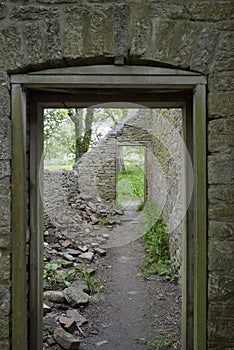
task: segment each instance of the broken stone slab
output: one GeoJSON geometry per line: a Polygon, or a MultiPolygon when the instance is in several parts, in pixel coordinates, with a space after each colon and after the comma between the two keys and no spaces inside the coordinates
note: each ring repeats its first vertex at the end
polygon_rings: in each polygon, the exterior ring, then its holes
{"type": "Polygon", "coordinates": [[[76,280],[78,281],[74,281],[71,286],[72,287],[73,287],[80,290],[85,292],[88,291],[89,291],[89,289],[86,281],[82,280],[76,280]]]}
{"type": "Polygon", "coordinates": [[[80,251],[79,250],[71,249],[73,248],[68,248],[66,251],[67,253],[73,256],[77,256],[76,257],[80,255],[80,251]]]}
{"type": "Polygon", "coordinates": [[[79,258],[80,260],[88,263],[91,263],[94,257],[94,253],[92,252],[86,252],[82,254],[79,256],[79,258]]]}
{"type": "Polygon", "coordinates": [[[88,251],[88,247],[86,245],[82,246],[81,245],[77,247],[78,249],[84,253],[88,251]]]}
{"type": "Polygon", "coordinates": [[[74,287],[69,287],[65,289],[64,288],[63,294],[68,303],[71,307],[76,308],[80,306],[80,305],[84,305],[88,303],[89,301],[89,295],[80,289],[73,286],[74,287]]]}
{"type": "Polygon", "coordinates": [[[45,329],[48,330],[49,333],[53,333],[59,326],[57,322],[55,320],[55,314],[54,316],[48,315],[43,318],[43,324],[45,329]]]}
{"type": "Polygon", "coordinates": [[[51,307],[45,303],[43,303],[43,314],[44,316],[51,311],[51,307]]]}
{"type": "Polygon", "coordinates": [[[65,330],[71,333],[75,330],[76,326],[76,323],[74,319],[70,317],[60,316],[59,318],[59,322],[65,330]]]}
{"type": "Polygon", "coordinates": [[[46,300],[54,303],[62,303],[64,300],[63,292],[62,291],[58,291],[48,290],[43,293],[43,297],[45,301],[46,300]]]}
{"type": "Polygon", "coordinates": [[[84,324],[88,323],[87,319],[80,314],[77,310],[69,310],[67,311],[67,315],[70,319],[71,318],[76,322],[77,326],[82,326],[84,324]]]}
{"type": "Polygon", "coordinates": [[[66,239],[65,241],[61,241],[60,245],[61,243],[61,247],[62,246],[65,248],[69,247],[72,243],[70,240],[66,239]]]}
{"type": "Polygon", "coordinates": [[[106,256],[107,252],[107,251],[103,249],[98,247],[94,247],[94,252],[98,254],[100,256],[106,256]]]}
{"type": "Polygon", "coordinates": [[[58,254],[60,255],[64,258],[69,261],[76,261],[76,258],[70,254],[65,252],[66,253],[61,252],[61,253],[58,254]]]}
{"type": "Polygon", "coordinates": [[[61,328],[57,328],[54,332],[54,338],[57,344],[61,346],[63,348],[67,350],[75,350],[79,349],[80,343],[81,343],[80,339],[76,338],[72,335],[61,328]]]}

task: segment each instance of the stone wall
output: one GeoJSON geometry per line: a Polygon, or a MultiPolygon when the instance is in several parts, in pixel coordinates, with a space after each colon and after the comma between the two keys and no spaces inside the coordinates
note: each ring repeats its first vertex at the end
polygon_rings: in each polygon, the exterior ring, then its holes
{"type": "Polygon", "coordinates": [[[78,177],[76,171],[70,171],[62,170],[52,171],[44,170],[44,194],[43,198],[44,210],[44,226],[46,227],[57,222],[60,222],[66,211],[70,210],[70,204],[76,200],[78,192],[78,177]]]}
{"type": "Polygon", "coordinates": [[[181,137],[182,131],[182,112],[178,109],[163,109],[159,110],[140,109],[134,111],[123,120],[117,127],[112,130],[93,148],[82,157],[75,165],[78,176],[80,195],[87,200],[94,200],[98,197],[105,201],[116,202],[117,172],[118,172],[117,165],[118,150],[119,146],[126,144],[133,145],[146,145],[146,162],[147,200],[155,203],[158,209],[162,212],[168,227],[171,256],[175,257],[179,268],[181,267],[182,259],[182,238],[181,223],[183,218],[182,211],[182,201],[183,195],[182,191],[183,175],[182,157],[183,151],[183,142],[181,137]]]}
{"type": "Polygon", "coordinates": [[[227,0],[170,0],[166,2],[160,0],[98,1],[58,0],[0,0],[0,7],[0,140],[0,190],[1,195],[0,208],[1,225],[0,240],[0,262],[1,266],[0,281],[0,348],[4,350],[9,349],[11,325],[10,305],[11,271],[11,157],[11,112],[9,75],[14,72],[29,72],[43,69],[76,65],[124,63],[180,68],[208,75],[208,117],[207,121],[208,133],[208,150],[207,154],[208,172],[208,262],[208,348],[214,350],[234,348],[233,326],[234,296],[233,266],[234,262],[233,187],[234,162],[233,141],[233,112],[234,108],[233,81],[233,35],[233,0],[227,0]]]}
{"type": "Polygon", "coordinates": [[[74,168],[78,174],[80,194],[84,198],[91,199],[99,196],[105,201],[115,202],[116,198],[117,171],[116,164],[117,166],[118,146],[124,143],[134,144],[138,143],[143,145],[147,142],[151,142],[152,137],[151,128],[151,110],[141,109],[134,111],[112,130],[93,148],[84,155],[77,163],[74,168]]]}

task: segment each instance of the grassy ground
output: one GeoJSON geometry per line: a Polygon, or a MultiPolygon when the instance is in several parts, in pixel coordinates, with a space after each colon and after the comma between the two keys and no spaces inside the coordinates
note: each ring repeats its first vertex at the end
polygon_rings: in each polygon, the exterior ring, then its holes
{"type": "Polygon", "coordinates": [[[120,202],[126,200],[133,199],[144,198],[144,174],[140,167],[138,165],[134,164],[128,164],[124,166],[126,170],[118,173],[118,201],[120,202]]]}
{"type": "Polygon", "coordinates": [[[48,164],[50,165],[46,164],[45,163],[44,168],[48,170],[61,170],[59,169],[72,170],[73,168],[73,164],[66,164],[60,163],[62,164],[48,164]]]}

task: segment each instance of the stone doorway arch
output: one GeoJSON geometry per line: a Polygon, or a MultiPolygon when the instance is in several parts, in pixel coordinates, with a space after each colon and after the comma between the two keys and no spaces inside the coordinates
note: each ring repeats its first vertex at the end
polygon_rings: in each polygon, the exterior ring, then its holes
{"type": "MultiPolygon", "coordinates": [[[[139,101],[147,107],[181,107],[183,111],[185,141],[193,162],[194,176],[195,181],[192,201],[189,207],[184,224],[183,245],[183,296],[182,349],[193,350],[206,349],[206,315],[207,253],[206,249],[207,226],[206,215],[207,211],[206,200],[206,97],[205,90],[206,81],[205,77],[198,74],[180,70],[150,67],[124,66],[112,66],[95,66],[63,68],[20,75],[11,75],[12,93],[12,136],[13,156],[12,191],[13,197],[12,216],[12,350],[41,350],[42,346],[42,253],[43,249],[42,240],[42,207],[38,184],[42,146],[42,119],[44,107],[87,106],[99,103],[113,101],[113,96],[116,101],[127,102],[139,101]],[[27,245],[30,253],[27,258],[27,245]]],[[[185,188],[190,186],[190,174],[185,171],[185,188]]],[[[188,198],[184,197],[185,205],[188,198]]]]}

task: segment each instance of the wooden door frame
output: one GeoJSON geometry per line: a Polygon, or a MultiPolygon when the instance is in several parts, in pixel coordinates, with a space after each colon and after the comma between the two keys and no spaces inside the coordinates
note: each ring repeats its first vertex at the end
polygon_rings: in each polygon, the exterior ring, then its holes
{"type": "MultiPolygon", "coordinates": [[[[39,176],[42,147],[42,129],[43,107],[54,107],[87,106],[113,101],[112,90],[122,93],[121,102],[125,102],[127,91],[129,95],[128,100],[134,101],[137,95],[137,90],[141,90],[144,105],[149,108],[172,107],[183,107],[183,119],[184,136],[187,147],[193,160],[193,172],[194,182],[193,197],[184,222],[183,249],[183,295],[182,350],[206,350],[207,336],[207,208],[206,141],[206,78],[200,74],[179,70],[162,68],[135,66],[92,66],[61,68],[27,74],[16,74],[11,76],[12,98],[12,280],[12,350],[41,350],[42,346],[42,260],[43,245],[42,238],[42,207],[39,188],[39,176]],[[30,134],[30,158],[27,157],[27,127],[30,134]],[[27,265],[27,242],[26,233],[29,228],[29,263],[27,265]],[[95,95],[92,91],[105,91],[106,95],[95,95]],[[27,114],[26,101],[30,103],[30,112],[27,114]],[[26,276],[29,271],[29,282],[26,276]],[[29,204],[30,209],[28,214],[27,208],[29,204]],[[28,218],[30,223],[28,228],[28,218]]],[[[186,187],[190,186],[189,181],[190,177],[185,160],[186,178],[186,187]]],[[[187,198],[183,199],[187,205],[187,198]]]]}

